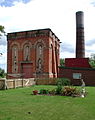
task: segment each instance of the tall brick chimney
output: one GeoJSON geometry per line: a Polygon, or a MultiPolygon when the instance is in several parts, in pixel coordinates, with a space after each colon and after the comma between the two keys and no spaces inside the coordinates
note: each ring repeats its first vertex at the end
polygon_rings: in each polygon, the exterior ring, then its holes
{"type": "Polygon", "coordinates": [[[76,11],[76,58],[85,58],[85,46],[84,33],[84,13],[82,11],[78,11],[77,13],[76,11]]]}

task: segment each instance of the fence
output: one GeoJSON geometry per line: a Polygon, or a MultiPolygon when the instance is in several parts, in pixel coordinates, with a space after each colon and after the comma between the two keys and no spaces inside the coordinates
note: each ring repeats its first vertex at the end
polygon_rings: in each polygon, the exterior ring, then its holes
{"type": "Polygon", "coordinates": [[[36,78],[22,79],[2,79],[4,78],[0,79],[0,89],[6,89],[13,88],[24,87],[33,85],[37,84],[35,85],[55,85],[57,80],[57,78],[36,78]]]}
{"type": "Polygon", "coordinates": [[[7,79],[9,80],[5,79],[0,79],[0,89],[7,89],[11,88],[24,87],[28,86],[35,85],[35,79],[34,78],[30,78],[28,79],[7,79]]]}

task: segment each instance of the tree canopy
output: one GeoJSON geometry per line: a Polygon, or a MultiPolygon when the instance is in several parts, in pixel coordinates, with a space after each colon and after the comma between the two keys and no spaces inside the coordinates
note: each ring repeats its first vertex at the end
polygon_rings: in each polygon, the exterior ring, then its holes
{"type": "Polygon", "coordinates": [[[64,58],[60,58],[60,66],[64,66],[65,62],[65,59],[64,58]]]}
{"type": "Polygon", "coordinates": [[[90,61],[89,62],[93,69],[94,67],[95,69],[95,54],[93,54],[95,53],[91,54],[90,61]]]}
{"type": "Polygon", "coordinates": [[[6,75],[4,69],[0,68],[0,78],[4,78],[6,75]]]}
{"type": "Polygon", "coordinates": [[[5,34],[4,27],[5,26],[0,25],[0,36],[2,36],[2,33],[5,34]]]}

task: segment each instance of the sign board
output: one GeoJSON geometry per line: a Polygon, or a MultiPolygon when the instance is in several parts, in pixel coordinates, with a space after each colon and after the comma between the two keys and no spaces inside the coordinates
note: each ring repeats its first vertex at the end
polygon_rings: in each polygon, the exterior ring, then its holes
{"type": "Polygon", "coordinates": [[[80,73],[73,73],[73,79],[81,79],[82,74],[80,73]]]}

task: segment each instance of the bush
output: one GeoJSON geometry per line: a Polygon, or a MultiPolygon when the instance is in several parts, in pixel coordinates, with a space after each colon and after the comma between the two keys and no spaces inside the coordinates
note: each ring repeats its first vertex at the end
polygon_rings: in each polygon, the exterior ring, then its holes
{"type": "Polygon", "coordinates": [[[70,85],[70,80],[67,78],[58,78],[57,82],[57,86],[59,84],[63,86],[67,86],[70,85]]]}
{"type": "Polygon", "coordinates": [[[62,89],[62,85],[57,85],[56,92],[56,94],[61,94],[62,89]]]}
{"type": "Polygon", "coordinates": [[[60,79],[58,79],[57,83],[56,94],[61,94],[62,86],[62,80],[60,79]]]}
{"type": "Polygon", "coordinates": [[[50,90],[49,93],[49,94],[54,95],[56,94],[56,89],[52,89],[54,90],[50,90]]]}
{"type": "Polygon", "coordinates": [[[39,92],[39,94],[48,94],[49,92],[49,90],[45,89],[41,89],[39,92]]]}
{"type": "Polygon", "coordinates": [[[70,86],[68,86],[64,87],[64,89],[62,91],[62,95],[69,96],[73,96],[77,95],[78,96],[79,95],[79,91],[74,87],[70,86]]]}
{"type": "Polygon", "coordinates": [[[5,71],[1,68],[0,69],[0,78],[2,78],[6,77],[5,71]]]}
{"type": "Polygon", "coordinates": [[[71,85],[70,84],[70,80],[66,78],[58,78],[57,83],[56,94],[61,94],[63,86],[71,85]]]}

